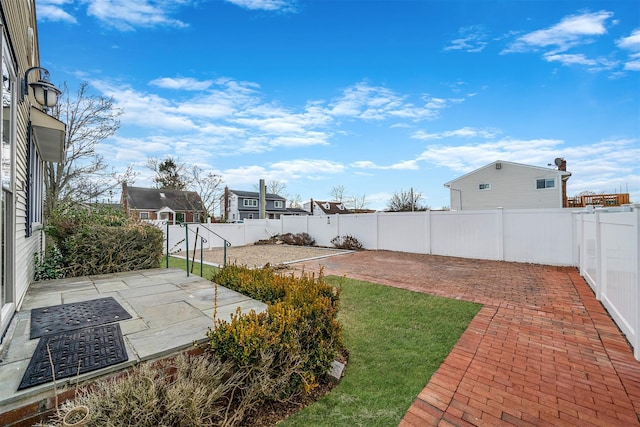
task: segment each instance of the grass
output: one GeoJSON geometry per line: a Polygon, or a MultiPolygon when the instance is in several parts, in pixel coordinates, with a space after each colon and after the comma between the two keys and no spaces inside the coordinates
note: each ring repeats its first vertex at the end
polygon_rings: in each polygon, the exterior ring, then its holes
{"type": "MultiPolygon", "coordinates": [[[[169,257],[169,268],[180,268],[186,271],[186,260],[184,259],[173,257],[169,257]]],[[[210,280],[213,276],[218,270],[218,268],[209,265],[203,264],[202,269],[202,277],[210,280]]],[[[192,274],[200,276],[200,263],[196,262],[193,266],[192,274]]],[[[163,257],[161,261],[161,267],[166,267],[166,259],[163,257]]],[[[189,259],[189,267],[191,271],[192,262],[189,259]]]]}
{"type": "Polygon", "coordinates": [[[413,401],[448,354],[480,308],[478,304],[427,295],[356,280],[328,276],[327,281],[343,287],[340,303],[339,319],[343,327],[344,341],[350,355],[345,375],[338,386],[330,393],[285,421],[282,425],[286,427],[299,426],[397,426],[413,401]]]}
{"type": "MultiPolygon", "coordinates": [[[[413,401],[449,353],[481,306],[477,304],[408,291],[372,283],[337,277],[326,277],[327,282],[341,287],[339,319],[343,327],[344,341],[350,355],[345,375],[339,384],[330,393],[280,424],[285,427],[310,426],[318,427],[361,426],[397,426],[413,401]]],[[[186,260],[171,257],[169,266],[186,269],[186,260]]],[[[203,277],[210,279],[217,268],[203,265],[203,277]]],[[[199,267],[198,263],[194,267],[194,274],[199,275],[199,267]]]]}

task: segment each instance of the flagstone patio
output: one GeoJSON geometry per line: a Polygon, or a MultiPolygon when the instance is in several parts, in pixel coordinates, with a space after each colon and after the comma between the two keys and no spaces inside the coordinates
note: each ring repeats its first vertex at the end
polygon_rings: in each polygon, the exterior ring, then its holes
{"type": "Polygon", "coordinates": [[[119,322],[128,355],[128,361],[74,377],[55,381],[58,387],[121,370],[142,361],[155,359],[191,348],[194,342],[202,342],[206,337],[207,329],[214,324],[214,299],[217,303],[216,317],[227,320],[239,307],[243,312],[267,310],[265,304],[223,287],[217,287],[210,281],[194,275],[187,277],[185,271],[178,269],[154,269],[141,271],[39,282],[31,285],[20,310],[14,318],[7,334],[11,339],[0,357],[0,414],[42,399],[53,396],[54,383],[48,383],[18,391],[18,386],[40,339],[30,339],[31,309],[108,297],[112,297],[133,317],[119,322]]]}

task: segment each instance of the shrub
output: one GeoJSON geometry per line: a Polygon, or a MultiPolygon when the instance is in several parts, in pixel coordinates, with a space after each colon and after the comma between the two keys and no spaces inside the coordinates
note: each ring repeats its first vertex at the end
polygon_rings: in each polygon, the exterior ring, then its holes
{"type": "Polygon", "coordinates": [[[343,236],[337,236],[331,240],[331,244],[335,247],[340,249],[355,250],[362,250],[363,248],[362,244],[354,237],[350,235],[343,236]]]}
{"type": "Polygon", "coordinates": [[[153,363],[144,363],[137,366],[123,376],[102,380],[87,388],[81,389],[75,399],[64,403],[59,414],[54,416],[46,426],[55,426],[62,425],[62,418],[74,407],[85,404],[89,409],[90,425],[111,426],[139,426],[143,427],[168,426],[186,427],[197,426],[228,425],[229,409],[228,397],[238,387],[247,387],[239,373],[232,372],[230,363],[225,364],[211,355],[191,357],[181,355],[175,358],[153,363]]]}
{"type": "Polygon", "coordinates": [[[316,242],[314,238],[307,233],[302,232],[297,234],[287,233],[280,235],[276,235],[268,239],[260,240],[254,243],[257,245],[272,244],[277,244],[282,243],[290,245],[303,246],[314,246],[316,242]]]}
{"type": "Polygon", "coordinates": [[[111,209],[87,209],[77,206],[64,205],[55,211],[45,230],[60,253],[65,277],[102,274],[159,267],[162,254],[162,246],[164,238],[162,231],[151,225],[127,216],[122,212],[111,209]]]}
{"type": "Polygon", "coordinates": [[[62,256],[55,245],[48,245],[47,249],[44,254],[35,253],[35,269],[34,280],[38,281],[43,280],[64,278],[64,269],[62,256]]]}
{"type": "Polygon", "coordinates": [[[340,289],[333,287],[325,282],[321,273],[317,279],[311,275],[300,276],[275,274],[270,268],[254,270],[236,266],[226,266],[212,279],[219,284],[269,303],[267,312],[243,314],[236,313],[229,322],[216,320],[216,328],[208,331],[209,348],[222,359],[231,361],[240,369],[249,366],[263,366],[267,371],[262,371],[261,380],[272,385],[260,392],[263,399],[281,401],[289,399],[302,393],[310,393],[328,370],[337,353],[342,347],[341,329],[337,317],[340,289]]]}

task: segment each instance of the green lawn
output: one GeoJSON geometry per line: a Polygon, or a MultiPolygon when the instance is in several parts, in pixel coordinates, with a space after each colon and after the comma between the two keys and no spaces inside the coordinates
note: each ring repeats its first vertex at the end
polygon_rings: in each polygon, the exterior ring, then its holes
{"type": "MultiPolygon", "coordinates": [[[[336,286],[342,285],[339,319],[343,327],[344,341],[350,355],[344,378],[328,395],[279,424],[285,427],[300,426],[328,427],[349,426],[397,426],[413,401],[448,354],[481,306],[477,304],[423,294],[361,281],[332,276],[325,279],[336,286]]],[[[186,260],[171,257],[169,266],[186,269],[186,260]]],[[[203,276],[209,280],[217,268],[205,265],[203,269],[203,276]]],[[[200,275],[200,266],[196,263],[193,274],[200,275]]]]}
{"type": "Polygon", "coordinates": [[[445,358],[480,308],[478,304],[427,295],[356,280],[332,277],[326,279],[336,285],[341,283],[343,287],[339,319],[343,327],[344,340],[350,356],[344,378],[332,392],[284,422],[282,426],[397,426],[413,401],[445,358]]]}
{"type": "MultiPolygon", "coordinates": [[[[180,268],[186,271],[186,261],[187,260],[173,257],[169,257],[169,268],[180,268]]],[[[207,279],[211,279],[218,268],[204,264],[203,263],[202,273],[202,277],[207,279]]],[[[193,272],[192,274],[200,276],[200,263],[196,262],[193,266],[193,272]]],[[[163,257],[161,261],[161,267],[166,267],[166,259],[163,257]]],[[[192,266],[191,259],[189,261],[189,268],[191,271],[191,264],[192,266]]]]}

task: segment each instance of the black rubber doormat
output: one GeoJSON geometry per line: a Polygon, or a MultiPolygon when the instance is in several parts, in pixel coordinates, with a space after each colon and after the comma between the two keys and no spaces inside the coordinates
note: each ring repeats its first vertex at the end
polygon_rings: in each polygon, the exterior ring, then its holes
{"type": "Polygon", "coordinates": [[[53,381],[49,351],[54,366],[57,380],[74,376],[120,363],[129,360],[119,324],[115,323],[65,332],[58,334],[46,335],[41,338],[18,388],[20,390],[53,381]]]}
{"type": "Polygon", "coordinates": [[[40,337],[47,334],[52,334],[84,328],[90,326],[96,326],[128,319],[132,317],[113,297],[108,297],[86,301],[32,309],[31,314],[31,321],[30,338],[32,339],[40,337]]]}

